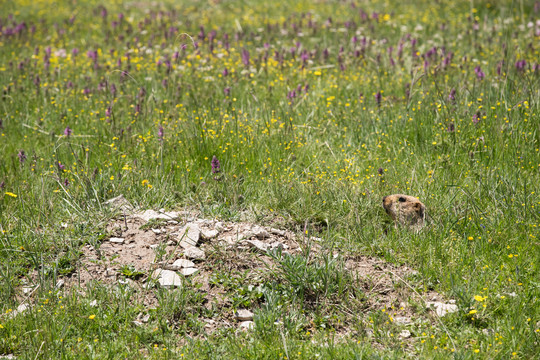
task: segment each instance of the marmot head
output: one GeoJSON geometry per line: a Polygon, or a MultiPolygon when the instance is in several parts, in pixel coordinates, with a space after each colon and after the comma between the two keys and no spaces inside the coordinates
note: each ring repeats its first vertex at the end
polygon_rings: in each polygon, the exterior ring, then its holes
{"type": "Polygon", "coordinates": [[[383,207],[388,215],[390,215],[395,222],[403,225],[412,227],[416,229],[419,229],[424,226],[425,216],[425,205],[416,198],[415,197],[401,194],[394,194],[383,197],[382,202],[383,207]]]}

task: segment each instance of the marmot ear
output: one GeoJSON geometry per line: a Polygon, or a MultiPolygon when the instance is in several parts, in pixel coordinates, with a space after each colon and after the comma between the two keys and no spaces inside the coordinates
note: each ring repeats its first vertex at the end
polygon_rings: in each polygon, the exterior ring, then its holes
{"type": "Polygon", "coordinates": [[[399,197],[398,201],[401,202],[406,202],[406,199],[402,197],[399,197]]]}

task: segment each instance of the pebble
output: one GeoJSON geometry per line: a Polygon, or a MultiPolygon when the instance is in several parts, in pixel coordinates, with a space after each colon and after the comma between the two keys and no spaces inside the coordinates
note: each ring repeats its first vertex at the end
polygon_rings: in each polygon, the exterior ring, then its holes
{"type": "Polygon", "coordinates": [[[270,245],[258,240],[246,240],[244,242],[257,249],[263,252],[266,252],[268,249],[270,245]]]}
{"type": "Polygon", "coordinates": [[[249,321],[253,320],[253,318],[254,314],[249,310],[245,309],[240,309],[236,312],[235,316],[237,320],[242,321],[249,321]]]}
{"type": "Polygon", "coordinates": [[[204,251],[198,248],[194,247],[187,247],[183,252],[185,257],[195,260],[203,260],[206,258],[205,253],[204,251]]]}
{"type": "Polygon", "coordinates": [[[253,321],[244,321],[239,324],[239,328],[243,330],[249,330],[253,329],[255,324],[254,323],[253,321]]]}
{"type": "Polygon", "coordinates": [[[153,272],[153,277],[158,277],[158,281],[162,287],[178,287],[182,286],[182,281],[180,277],[174,271],[157,269],[153,272]]]}
{"type": "Polygon", "coordinates": [[[254,236],[255,236],[260,239],[264,239],[270,237],[270,236],[269,232],[265,229],[259,226],[253,226],[251,230],[254,236]]]}
{"type": "Polygon", "coordinates": [[[404,330],[402,331],[401,331],[399,335],[400,337],[405,339],[410,337],[411,335],[410,331],[408,330],[404,330]]]}
{"type": "Polygon", "coordinates": [[[195,268],[183,268],[179,270],[180,273],[185,276],[189,276],[195,274],[199,270],[195,268]]]}
{"type": "Polygon", "coordinates": [[[196,246],[199,240],[200,234],[200,229],[198,225],[194,223],[189,223],[180,230],[179,235],[180,244],[183,248],[187,248],[192,246],[196,246]]]}
{"type": "Polygon", "coordinates": [[[195,265],[192,261],[184,259],[178,259],[171,265],[174,267],[178,267],[178,269],[183,268],[188,268],[195,267],[195,265]]]}
{"type": "Polygon", "coordinates": [[[206,230],[201,230],[201,234],[202,238],[206,240],[210,240],[213,239],[219,235],[219,232],[216,230],[208,230],[204,229],[206,230]]]}
{"type": "Polygon", "coordinates": [[[432,307],[434,308],[436,313],[439,317],[443,317],[444,316],[448,313],[453,313],[458,311],[458,306],[454,304],[450,304],[439,302],[426,302],[428,309],[432,307]]]}
{"type": "Polygon", "coordinates": [[[125,240],[124,238],[113,237],[108,240],[112,243],[123,244],[125,240]]]}

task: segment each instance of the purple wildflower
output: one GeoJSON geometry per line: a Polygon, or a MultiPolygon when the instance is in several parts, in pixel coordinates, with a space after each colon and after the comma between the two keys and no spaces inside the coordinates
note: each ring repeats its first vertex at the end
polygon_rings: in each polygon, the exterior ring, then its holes
{"type": "Polygon", "coordinates": [[[18,154],[18,157],[21,164],[25,162],[27,158],[27,157],[24,150],[20,150],[18,154]]]}
{"type": "Polygon", "coordinates": [[[231,91],[230,87],[226,87],[225,89],[224,87],[224,92],[225,96],[229,96],[231,91]]]}
{"type": "Polygon", "coordinates": [[[476,66],[474,70],[476,74],[478,79],[481,80],[483,80],[485,78],[485,74],[482,70],[480,66],[476,66]]]}
{"type": "Polygon", "coordinates": [[[480,116],[481,116],[479,112],[478,111],[475,115],[474,113],[472,120],[475,125],[479,123],[480,121],[480,116]]]}
{"type": "Polygon", "coordinates": [[[222,72],[223,77],[224,77],[228,76],[229,72],[227,68],[225,68],[222,72]]]}
{"type": "Polygon", "coordinates": [[[245,66],[249,66],[250,56],[249,52],[244,47],[242,50],[241,59],[242,57],[242,62],[245,66]]]}
{"type": "Polygon", "coordinates": [[[450,92],[448,96],[448,99],[453,102],[456,100],[455,97],[456,93],[456,89],[454,87],[450,92]]]}
{"type": "Polygon", "coordinates": [[[64,187],[68,187],[70,184],[68,180],[69,179],[65,179],[63,183],[64,187]]]}
{"type": "Polygon", "coordinates": [[[163,141],[164,134],[164,130],[162,125],[160,125],[158,131],[158,137],[159,141],[163,141]]]}
{"type": "Polygon", "coordinates": [[[216,156],[214,155],[211,161],[212,173],[212,174],[216,174],[220,172],[220,163],[216,156]]]}
{"type": "Polygon", "coordinates": [[[381,105],[382,99],[382,95],[381,91],[380,91],[376,93],[375,98],[378,106],[380,107],[381,105]]]}
{"type": "Polygon", "coordinates": [[[60,160],[59,162],[58,160],[56,164],[59,171],[62,172],[65,170],[65,165],[61,164],[60,160]]]}
{"type": "Polygon", "coordinates": [[[384,171],[384,170],[381,166],[378,170],[378,173],[381,177],[383,175],[384,171]]]}
{"type": "Polygon", "coordinates": [[[1,181],[3,182],[0,182],[0,190],[3,190],[5,187],[5,181],[1,181]]]}
{"type": "Polygon", "coordinates": [[[68,126],[67,126],[64,131],[64,135],[67,137],[69,137],[72,133],[72,129],[68,126]]]}
{"type": "Polygon", "coordinates": [[[515,64],[516,70],[519,71],[524,71],[527,63],[526,60],[518,60],[515,64]]]}

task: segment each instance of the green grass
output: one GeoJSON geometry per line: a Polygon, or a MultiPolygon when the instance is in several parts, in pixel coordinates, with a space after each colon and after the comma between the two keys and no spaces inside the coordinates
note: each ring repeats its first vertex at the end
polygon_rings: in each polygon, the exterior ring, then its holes
{"type": "Polygon", "coordinates": [[[1,2],[0,56],[0,313],[0,354],[14,354],[20,358],[180,358],[274,358],[303,359],[326,358],[537,358],[540,336],[539,208],[540,142],[538,13],[532,1],[374,1],[357,3],[300,1],[280,3],[256,1],[204,2],[167,1],[162,4],[114,1],[105,4],[92,0],[73,3],[44,0],[1,2]],[[301,234],[306,226],[313,235],[324,238],[323,253],[291,257],[274,255],[278,267],[272,275],[254,280],[249,275],[226,268],[214,274],[214,281],[228,290],[227,312],[249,303],[256,308],[255,329],[247,334],[226,328],[205,336],[203,318],[211,318],[225,310],[204,308],[197,285],[187,282],[181,290],[152,289],[158,301],[147,325],[133,325],[143,306],[144,290],[129,286],[107,287],[99,283],[88,289],[55,289],[56,281],[80,266],[81,248],[87,244],[98,247],[111,214],[102,202],[121,194],[142,208],[197,209],[205,217],[233,221],[247,218],[260,224],[277,224],[301,234]],[[379,311],[362,311],[362,289],[331,253],[339,250],[340,254],[376,256],[395,264],[406,264],[419,272],[412,284],[420,294],[434,290],[456,300],[461,310],[442,319],[442,323],[415,324],[414,340],[403,344],[396,336],[400,331],[379,311]],[[382,197],[392,193],[414,194],[426,204],[430,225],[419,234],[397,229],[385,233],[386,216],[380,206],[382,197]],[[21,288],[28,277],[40,284],[29,301],[35,306],[15,318],[8,314],[22,302],[21,288]],[[340,337],[339,321],[345,321],[356,330],[340,337]],[[213,175],[211,165],[213,155],[221,162],[221,173],[213,175]],[[27,25],[19,34],[10,35],[8,30],[23,22],[27,25]],[[352,320],[337,303],[358,315],[352,320]],[[87,55],[88,51],[98,51],[96,63],[87,55]],[[243,63],[242,50],[249,52],[249,62],[243,63]],[[522,70],[515,65],[520,59],[527,62],[522,70]]]}

